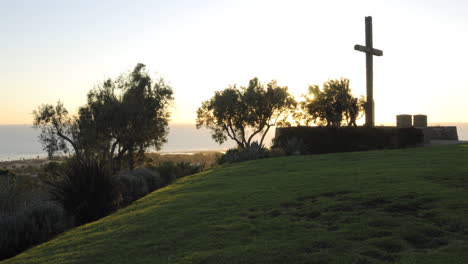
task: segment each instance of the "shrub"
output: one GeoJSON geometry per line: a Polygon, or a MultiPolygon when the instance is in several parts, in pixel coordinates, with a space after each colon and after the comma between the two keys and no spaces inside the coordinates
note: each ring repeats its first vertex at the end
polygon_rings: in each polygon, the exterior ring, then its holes
{"type": "Polygon", "coordinates": [[[176,172],[176,177],[179,178],[189,175],[190,175],[203,171],[205,164],[203,163],[197,163],[183,162],[179,162],[175,164],[175,165],[177,169],[176,172]]]}
{"type": "Polygon", "coordinates": [[[282,157],[287,155],[287,154],[282,148],[276,147],[275,148],[271,148],[268,152],[268,156],[269,158],[278,157],[282,157]]]}
{"type": "Polygon", "coordinates": [[[145,180],[149,190],[151,191],[161,187],[162,185],[163,187],[163,182],[161,178],[160,174],[157,170],[153,169],[145,168],[138,168],[128,172],[131,174],[137,177],[141,177],[145,180]]]}
{"type": "Polygon", "coordinates": [[[51,201],[46,202],[42,201],[32,203],[31,201],[45,199],[39,185],[32,185],[29,177],[24,179],[16,176],[10,175],[0,178],[0,260],[11,257],[32,246],[46,241],[58,234],[73,226],[80,225],[104,217],[119,206],[125,206],[154,190],[164,186],[181,177],[199,172],[204,168],[204,164],[193,164],[189,162],[165,162],[157,168],[139,168],[112,176],[110,170],[95,160],[80,160],[73,158],[57,166],[53,164],[44,176],[39,180],[46,185],[51,201]],[[33,186],[34,192],[30,191],[33,186]]]}
{"type": "Polygon", "coordinates": [[[287,155],[299,155],[303,153],[304,153],[304,144],[302,139],[297,137],[290,137],[292,138],[287,138],[283,147],[283,148],[287,155]]]}
{"type": "Polygon", "coordinates": [[[120,195],[119,202],[121,206],[125,206],[149,193],[156,189],[160,188],[169,184],[175,180],[182,177],[199,172],[203,169],[203,165],[193,164],[186,162],[181,162],[177,163],[171,162],[164,162],[157,168],[139,168],[132,170],[118,173],[115,178],[119,195],[120,195]]]}
{"type": "Polygon", "coordinates": [[[125,206],[138,199],[144,196],[150,192],[154,190],[163,186],[163,181],[160,176],[158,172],[154,170],[145,168],[139,168],[134,170],[120,173],[116,175],[117,188],[120,196],[120,200],[121,206],[125,206]]]}
{"type": "Polygon", "coordinates": [[[243,148],[236,148],[230,149],[221,157],[220,162],[221,164],[226,163],[231,163],[258,159],[267,157],[268,153],[267,149],[262,145],[259,145],[258,142],[253,142],[249,147],[243,148]]]}
{"type": "Polygon", "coordinates": [[[17,198],[20,194],[19,190],[18,192],[18,187],[15,176],[2,176],[0,179],[0,212],[9,212],[14,211],[17,206],[18,202],[17,203],[17,198]]]}
{"type": "Polygon", "coordinates": [[[50,161],[52,162],[48,162],[43,168],[43,173],[47,175],[53,175],[60,174],[62,171],[63,173],[64,165],[64,164],[56,161],[50,161]]]}
{"type": "Polygon", "coordinates": [[[65,166],[56,179],[49,180],[45,179],[43,180],[49,187],[49,191],[52,200],[62,205],[66,212],[74,216],[77,224],[79,225],[96,220],[108,214],[115,209],[117,198],[117,192],[115,181],[109,169],[101,164],[97,160],[89,159],[81,160],[76,158],[72,158],[66,162],[65,166]]]}
{"type": "Polygon", "coordinates": [[[45,193],[39,184],[37,179],[32,178],[28,176],[22,176],[9,175],[0,177],[0,213],[12,213],[20,210],[28,206],[35,201],[37,201],[45,198],[45,193]]]}
{"type": "Polygon", "coordinates": [[[176,163],[172,162],[163,162],[165,163],[161,163],[157,168],[157,169],[159,172],[163,181],[164,185],[167,185],[174,181],[177,177],[177,168],[176,163]]]}
{"type": "Polygon", "coordinates": [[[165,162],[160,164],[157,168],[165,185],[169,184],[175,180],[182,177],[200,172],[204,169],[204,164],[193,163],[187,162],[182,161],[177,163],[168,161],[170,162],[165,162]]]}
{"type": "Polygon", "coordinates": [[[125,207],[125,206],[149,193],[149,189],[144,179],[140,177],[136,177],[126,172],[123,173],[119,173],[116,177],[116,181],[118,193],[119,197],[118,202],[119,207],[125,207]]]}
{"type": "Polygon", "coordinates": [[[9,258],[32,246],[46,241],[58,234],[71,227],[69,219],[65,217],[63,209],[57,204],[50,202],[38,202],[16,213],[6,214],[0,213],[0,260],[9,258]]]}
{"type": "Polygon", "coordinates": [[[205,169],[211,168],[216,166],[220,157],[222,154],[217,151],[203,151],[205,152],[187,153],[172,153],[167,154],[151,153],[145,153],[152,161],[146,165],[149,167],[158,167],[162,164],[166,162],[171,162],[176,163],[185,162],[195,166],[201,166],[205,169]]]}

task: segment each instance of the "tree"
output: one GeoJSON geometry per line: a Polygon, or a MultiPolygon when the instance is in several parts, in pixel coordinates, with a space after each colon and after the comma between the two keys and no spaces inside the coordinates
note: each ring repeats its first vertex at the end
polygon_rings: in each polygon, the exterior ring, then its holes
{"type": "Polygon", "coordinates": [[[108,79],[90,91],[87,97],[87,104],[79,108],[78,116],[69,118],[68,113],[60,102],[56,108],[50,105],[41,106],[34,114],[35,120],[34,126],[42,128],[41,142],[48,143],[51,153],[60,150],[66,150],[68,144],[73,146],[74,151],[77,156],[94,156],[102,160],[109,160],[114,169],[120,169],[123,159],[126,158],[130,169],[134,168],[137,163],[142,160],[145,150],[150,147],[160,149],[161,145],[167,141],[168,123],[170,115],[169,108],[173,100],[173,91],[162,78],[154,82],[146,71],[144,64],[137,64],[133,71],[119,76],[116,80],[108,79]],[[61,111],[50,111],[57,108],[61,111]],[[66,144],[56,144],[55,142],[62,143],[66,144]]]}
{"type": "Polygon", "coordinates": [[[131,73],[122,75],[116,81],[108,80],[88,93],[88,104],[80,109],[82,116],[90,116],[83,119],[83,123],[89,120],[93,120],[97,127],[91,130],[100,131],[104,139],[110,139],[109,143],[103,147],[108,148],[109,157],[115,157],[117,167],[120,167],[121,161],[126,155],[130,169],[143,160],[145,150],[150,147],[160,149],[161,145],[167,141],[168,125],[170,114],[168,110],[173,100],[171,88],[165,83],[163,79],[153,82],[150,77],[144,70],[145,65],[139,63],[131,73]]]}
{"type": "Polygon", "coordinates": [[[295,108],[296,103],[292,96],[290,95],[286,86],[282,87],[278,86],[276,81],[271,81],[266,87],[261,84],[257,78],[250,80],[248,86],[238,88],[235,84],[221,91],[217,91],[211,99],[203,102],[201,106],[197,111],[196,125],[197,129],[204,127],[210,129],[212,133],[212,137],[217,143],[222,144],[229,138],[235,141],[239,148],[245,148],[250,146],[253,140],[256,135],[261,135],[260,146],[262,145],[266,135],[271,127],[280,122],[285,122],[288,112],[295,108]]]}
{"type": "Polygon", "coordinates": [[[305,98],[306,100],[300,104],[302,113],[295,116],[302,116],[306,123],[313,122],[319,125],[322,125],[338,127],[343,125],[356,126],[356,121],[363,111],[365,102],[364,98],[359,99],[354,97],[353,96],[349,87],[349,80],[344,78],[337,80],[329,80],[323,84],[323,88],[321,91],[318,85],[309,86],[309,94],[305,98]]]}
{"type": "Polygon", "coordinates": [[[78,145],[77,140],[78,135],[76,118],[70,116],[67,109],[64,106],[62,102],[58,101],[57,105],[55,106],[48,104],[44,104],[38,107],[38,109],[33,111],[34,120],[32,121],[35,128],[41,129],[41,133],[39,137],[40,142],[41,142],[48,154],[49,158],[52,158],[56,152],[61,151],[66,153],[69,152],[69,144],[77,155],[79,157],[81,153],[81,149],[78,145]]]}

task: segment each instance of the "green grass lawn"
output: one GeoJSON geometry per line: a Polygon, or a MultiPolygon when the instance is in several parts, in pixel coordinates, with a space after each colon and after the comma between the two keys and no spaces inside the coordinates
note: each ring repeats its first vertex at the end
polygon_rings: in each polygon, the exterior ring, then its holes
{"type": "Polygon", "coordinates": [[[76,228],[2,263],[237,263],[425,263],[468,263],[468,144],[410,149],[274,158],[222,166],[216,169],[185,178],[170,186],[156,191],[134,203],[130,206],[96,222],[76,228]]]}

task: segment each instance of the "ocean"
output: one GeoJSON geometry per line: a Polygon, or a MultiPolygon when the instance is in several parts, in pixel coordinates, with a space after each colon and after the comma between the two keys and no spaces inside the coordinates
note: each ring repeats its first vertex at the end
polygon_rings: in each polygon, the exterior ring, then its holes
{"type": "MultiPolygon", "coordinates": [[[[30,125],[0,125],[0,161],[16,160],[21,159],[42,158],[48,156],[40,143],[38,137],[41,131],[35,129],[30,125]]],[[[194,125],[171,125],[168,137],[168,142],[162,146],[162,152],[184,152],[208,150],[224,150],[234,146],[232,143],[225,143],[221,146],[212,140],[209,131],[205,129],[197,130],[194,125]]]]}
{"type": "MultiPolygon", "coordinates": [[[[43,149],[38,138],[40,130],[33,129],[31,125],[0,125],[0,161],[8,161],[26,159],[42,158],[47,157],[47,153],[43,149]]],[[[168,137],[168,142],[164,144],[159,152],[170,153],[205,151],[217,150],[222,151],[236,146],[231,140],[220,145],[211,138],[210,131],[206,129],[197,130],[194,124],[178,124],[170,126],[168,137]]],[[[270,144],[272,138],[274,134],[274,128],[268,134],[265,140],[265,144],[270,144]]],[[[149,149],[150,152],[156,151],[149,149]]]]}
{"type": "MultiPolygon", "coordinates": [[[[7,161],[23,159],[40,158],[47,157],[46,153],[39,142],[38,138],[40,131],[32,128],[32,125],[0,125],[0,161],[7,161]]],[[[169,153],[188,152],[211,150],[225,150],[235,146],[233,142],[229,141],[221,145],[218,144],[211,138],[210,131],[203,129],[197,130],[193,124],[178,124],[176,125],[170,125],[170,129],[167,143],[163,145],[161,152],[169,153]]],[[[457,126],[458,134],[460,140],[468,140],[468,123],[434,123],[429,125],[453,126],[457,126]]],[[[267,136],[264,144],[269,145],[274,135],[274,129],[272,129],[267,136]]]]}

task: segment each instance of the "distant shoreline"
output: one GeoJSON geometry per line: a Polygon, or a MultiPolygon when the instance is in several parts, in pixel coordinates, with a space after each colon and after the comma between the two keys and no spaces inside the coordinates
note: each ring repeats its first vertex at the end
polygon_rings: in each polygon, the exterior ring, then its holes
{"type": "MultiPolygon", "coordinates": [[[[33,160],[47,158],[47,154],[39,143],[38,138],[40,131],[33,129],[31,125],[28,124],[24,125],[0,125],[0,164],[3,162],[16,162],[24,160],[33,160]]],[[[230,141],[222,145],[217,144],[212,138],[210,130],[202,129],[198,130],[191,124],[171,124],[169,127],[170,132],[168,136],[168,142],[162,146],[162,150],[157,152],[164,155],[175,153],[183,154],[207,151],[224,151],[230,148],[235,147],[235,143],[230,141]]],[[[459,141],[468,140],[468,122],[428,122],[432,126],[457,126],[459,141]]],[[[264,142],[269,144],[274,135],[274,130],[271,130],[264,142]]],[[[155,150],[151,149],[147,152],[156,152],[155,150]]]]}
{"type": "MultiPolygon", "coordinates": [[[[15,169],[11,167],[15,165],[15,168],[19,168],[21,166],[32,166],[37,167],[55,160],[50,160],[46,157],[40,157],[38,158],[21,158],[13,160],[0,160],[0,169],[15,169]]],[[[210,150],[199,150],[173,151],[147,152],[146,154],[172,155],[194,155],[200,153],[211,153],[215,152],[222,153],[226,151],[226,149],[212,149],[210,150]]]]}

